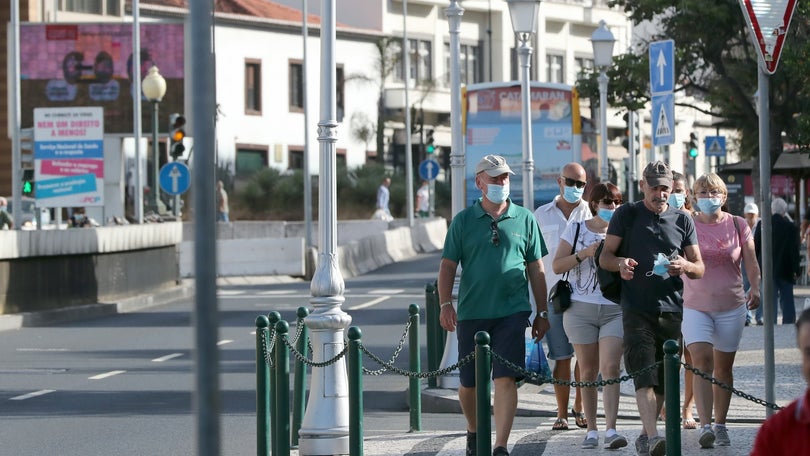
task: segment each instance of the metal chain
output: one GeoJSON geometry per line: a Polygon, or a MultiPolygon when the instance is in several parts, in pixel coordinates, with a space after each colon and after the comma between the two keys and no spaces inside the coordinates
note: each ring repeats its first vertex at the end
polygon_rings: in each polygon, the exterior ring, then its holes
{"type": "Polygon", "coordinates": [[[704,379],[709,381],[713,384],[718,386],[721,388],[731,392],[736,395],[742,398],[761,405],[765,406],[774,410],[781,410],[783,407],[773,403],[768,402],[738,390],[717,380],[710,375],[701,371],[698,369],[684,362],[681,362],[685,369],[691,371],[696,375],[704,379]]]}
{"type": "Polygon", "coordinates": [[[639,375],[652,370],[660,366],[663,361],[658,361],[651,365],[629,374],[622,376],[618,378],[592,382],[585,382],[569,381],[552,378],[541,377],[537,373],[528,371],[524,368],[507,360],[494,352],[490,351],[493,360],[526,377],[526,382],[538,385],[549,383],[563,386],[580,387],[598,387],[608,385],[616,384],[627,381],[639,375]]]}
{"type": "Polygon", "coordinates": [[[272,353],[274,349],[275,339],[275,328],[260,328],[261,336],[261,344],[264,357],[269,367],[273,369],[274,365],[272,353]],[[271,333],[269,337],[270,341],[268,345],[268,332],[271,333]]]}
{"type": "Polygon", "coordinates": [[[294,337],[291,341],[292,345],[297,345],[297,342],[301,335],[303,331],[304,326],[302,318],[297,320],[296,329],[296,333],[294,337]]]}
{"type": "Polygon", "coordinates": [[[343,357],[348,351],[348,345],[344,340],[344,346],[343,350],[332,358],[328,360],[321,362],[315,362],[310,359],[306,357],[295,348],[290,342],[287,338],[282,338],[285,344],[290,350],[297,360],[303,363],[312,367],[325,367],[331,365],[335,363],[343,357]]]}
{"type": "MultiPolygon", "coordinates": [[[[411,320],[410,317],[405,325],[404,332],[401,337],[400,341],[387,365],[392,365],[400,353],[404,345],[408,335],[411,324],[411,320]]],[[[383,367],[377,370],[370,370],[364,367],[363,368],[363,373],[374,376],[378,376],[389,370],[385,364],[383,367]]]]}
{"type": "Polygon", "coordinates": [[[445,375],[473,361],[475,356],[474,352],[472,352],[455,364],[439,370],[431,372],[414,372],[402,369],[384,361],[365,348],[362,343],[358,345],[363,353],[364,353],[374,361],[380,365],[394,372],[407,377],[426,378],[436,377],[445,375]]]}

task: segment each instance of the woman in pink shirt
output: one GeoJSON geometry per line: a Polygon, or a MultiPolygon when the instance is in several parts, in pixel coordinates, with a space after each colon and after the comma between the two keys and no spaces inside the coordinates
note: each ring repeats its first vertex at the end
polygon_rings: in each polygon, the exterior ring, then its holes
{"type": "MultiPolygon", "coordinates": [[[[699,177],[692,187],[699,211],[694,217],[700,251],[706,266],[704,277],[698,280],[684,279],[684,308],[682,330],[684,342],[690,353],[695,367],[727,385],[733,385],[733,363],[743,331],[747,309],[757,309],[760,299],[760,271],[756,258],[752,233],[744,219],[720,210],[726,202],[728,193],[725,184],[717,174],[712,173],[699,177]],[[751,287],[747,295],[744,291],[741,270],[743,261],[751,287]]],[[[731,392],[715,386],[699,376],[694,376],[693,387],[702,430],[697,438],[701,447],[730,446],[730,440],[725,424],[731,396],[731,392]],[[716,425],[711,426],[713,408],[716,425]]]]}

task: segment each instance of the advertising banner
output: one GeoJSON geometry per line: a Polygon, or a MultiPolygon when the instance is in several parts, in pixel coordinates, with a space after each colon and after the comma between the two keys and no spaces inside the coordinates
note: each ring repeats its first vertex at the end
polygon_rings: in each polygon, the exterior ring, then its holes
{"type": "Polygon", "coordinates": [[[103,177],[104,161],[103,154],[104,116],[103,109],[99,107],[76,107],[72,108],[34,108],[34,146],[35,192],[38,207],[58,207],[103,206],[103,177]]]}
{"type": "MultiPolygon", "coordinates": [[[[466,195],[465,200],[467,207],[482,195],[475,187],[475,167],[482,157],[488,154],[497,154],[505,157],[509,165],[516,174],[510,177],[510,199],[519,205],[523,204],[522,184],[523,178],[522,130],[521,115],[521,87],[518,82],[475,84],[468,86],[466,93],[465,128],[466,137],[465,146],[466,159],[465,182],[466,195]]],[[[534,170],[534,197],[535,207],[550,201],[560,192],[556,180],[565,164],[580,159],[579,140],[574,134],[579,132],[579,117],[574,101],[576,97],[571,87],[561,84],[531,83],[531,118],[534,170]]]]}
{"type": "MultiPolygon", "coordinates": [[[[103,23],[57,24],[27,23],[20,26],[21,108],[21,120],[23,128],[33,127],[33,112],[35,108],[97,106],[104,110],[103,129],[108,133],[132,134],[133,126],[132,23],[103,23]]],[[[141,24],[141,81],[152,66],[157,66],[167,85],[166,94],[161,102],[159,125],[163,132],[168,129],[168,115],[173,112],[184,112],[184,27],[182,23],[141,24]]],[[[151,125],[151,112],[148,101],[141,95],[144,106],[142,113],[142,125],[151,125]]]]}

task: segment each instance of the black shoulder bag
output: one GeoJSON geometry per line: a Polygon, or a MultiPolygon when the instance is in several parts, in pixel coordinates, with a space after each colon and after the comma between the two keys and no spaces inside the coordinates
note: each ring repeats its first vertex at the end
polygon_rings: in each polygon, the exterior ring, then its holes
{"type": "MultiPolygon", "coordinates": [[[[552,305],[555,313],[561,314],[571,306],[572,287],[567,280],[570,270],[565,272],[563,276],[550,290],[548,300],[552,305]]],[[[575,236],[572,245],[571,254],[575,253],[576,244],[582,222],[578,222],[576,227],[575,236]]]]}
{"type": "MultiPolygon", "coordinates": [[[[603,297],[615,303],[620,303],[621,287],[622,280],[619,271],[612,272],[605,269],[600,266],[599,260],[604,244],[604,240],[602,240],[596,250],[594,256],[597,277],[603,297]]],[[[625,230],[624,237],[618,251],[622,251],[622,247],[627,247],[629,228],[633,224],[635,216],[635,209],[631,206],[628,210],[629,219],[625,230]]]]}

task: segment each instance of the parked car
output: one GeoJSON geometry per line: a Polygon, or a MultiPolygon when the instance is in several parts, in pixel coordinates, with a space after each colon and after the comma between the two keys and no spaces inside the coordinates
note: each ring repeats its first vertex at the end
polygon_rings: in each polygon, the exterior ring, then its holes
{"type": "MultiPolygon", "coordinates": [[[[37,225],[36,214],[38,211],[40,215],[40,223],[42,224],[43,228],[51,224],[50,210],[47,208],[38,208],[36,205],[36,199],[23,196],[25,197],[21,197],[22,215],[22,220],[21,229],[36,229],[37,225]]],[[[14,213],[13,204],[13,198],[9,196],[6,199],[8,203],[8,211],[12,218],[14,213]]]]}

